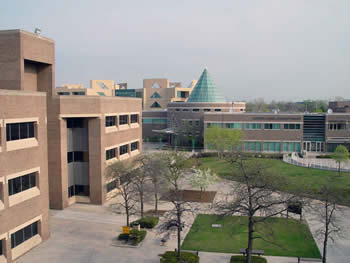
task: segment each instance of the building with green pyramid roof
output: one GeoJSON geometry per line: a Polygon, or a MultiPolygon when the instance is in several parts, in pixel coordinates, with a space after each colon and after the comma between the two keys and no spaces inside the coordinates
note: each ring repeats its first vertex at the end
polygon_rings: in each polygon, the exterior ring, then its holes
{"type": "Polygon", "coordinates": [[[225,98],[224,97],[219,91],[212,80],[208,71],[206,67],[200,77],[192,92],[187,101],[187,103],[203,103],[207,102],[212,103],[217,103],[226,102],[225,98]]]}

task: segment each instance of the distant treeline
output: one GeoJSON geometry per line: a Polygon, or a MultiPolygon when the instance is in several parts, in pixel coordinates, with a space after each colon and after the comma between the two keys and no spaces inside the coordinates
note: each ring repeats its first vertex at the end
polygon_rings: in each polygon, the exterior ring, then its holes
{"type": "Polygon", "coordinates": [[[301,102],[295,102],[273,101],[269,102],[271,103],[267,103],[262,99],[260,98],[246,103],[246,112],[275,112],[273,111],[283,112],[327,112],[328,108],[328,104],[326,100],[305,100],[301,102]]]}

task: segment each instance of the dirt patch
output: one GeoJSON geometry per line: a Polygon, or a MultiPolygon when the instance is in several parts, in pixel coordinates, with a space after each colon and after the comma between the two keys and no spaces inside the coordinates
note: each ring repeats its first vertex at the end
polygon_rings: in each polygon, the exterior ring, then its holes
{"type": "MultiPolygon", "coordinates": [[[[181,200],[188,202],[195,202],[208,203],[212,203],[214,199],[217,192],[215,191],[206,191],[201,193],[200,191],[196,190],[181,190],[179,195],[181,200]]],[[[161,197],[161,201],[162,200],[168,201],[175,196],[170,192],[161,197]]]]}

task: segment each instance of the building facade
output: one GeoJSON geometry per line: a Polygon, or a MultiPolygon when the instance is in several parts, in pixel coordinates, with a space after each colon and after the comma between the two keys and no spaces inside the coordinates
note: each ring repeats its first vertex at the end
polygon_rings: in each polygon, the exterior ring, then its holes
{"type": "Polygon", "coordinates": [[[22,255],[48,238],[50,234],[49,229],[49,201],[47,147],[47,103],[46,88],[52,86],[54,67],[54,41],[20,30],[8,30],[0,32],[0,91],[0,221],[0,262],[14,262],[22,255]]]}

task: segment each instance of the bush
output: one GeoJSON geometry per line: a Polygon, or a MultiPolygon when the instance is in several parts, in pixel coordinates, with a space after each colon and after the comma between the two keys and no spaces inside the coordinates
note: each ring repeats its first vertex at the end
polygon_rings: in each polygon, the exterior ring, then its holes
{"type": "MultiPolygon", "coordinates": [[[[160,263],[178,263],[176,256],[177,256],[177,253],[172,251],[168,251],[164,253],[160,259],[160,263]]],[[[189,252],[181,252],[181,261],[183,261],[187,263],[199,263],[199,256],[193,253],[189,252]]]]}
{"type": "MultiPolygon", "coordinates": [[[[246,261],[246,257],[244,256],[232,256],[230,260],[230,263],[245,263],[246,261]]],[[[252,259],[251,262],[254,263],[267,263],[267,260],[265,258],[258,256],[252,256],[251,259],[252,259]]]]}
{"type": "Polygon", "coordinates": [[[118,236],[118,240],[123,240],[128,241],[129,239],[129,234],[122,233],[118,236]]]}
{"type": "Polygon", "coordinates": [[[143,241],[146,236],[147,232],[148,231],[140,230],[141,231],[136,230],[132,230],[131,229],[130,234],[129,240],[135,245],[139,244],[142,240],[143,241]]]}
{"type": "Polygon", "coordinates": [[[134,226],[136,224],[140,224],[140,227],[143,228],[151,229],[155,227],[158,223],[159,222],[159,218],[158,217],[148,216],[149,217],[145,217],[132,222],[131,225],[132,226],[134,226]]]}

